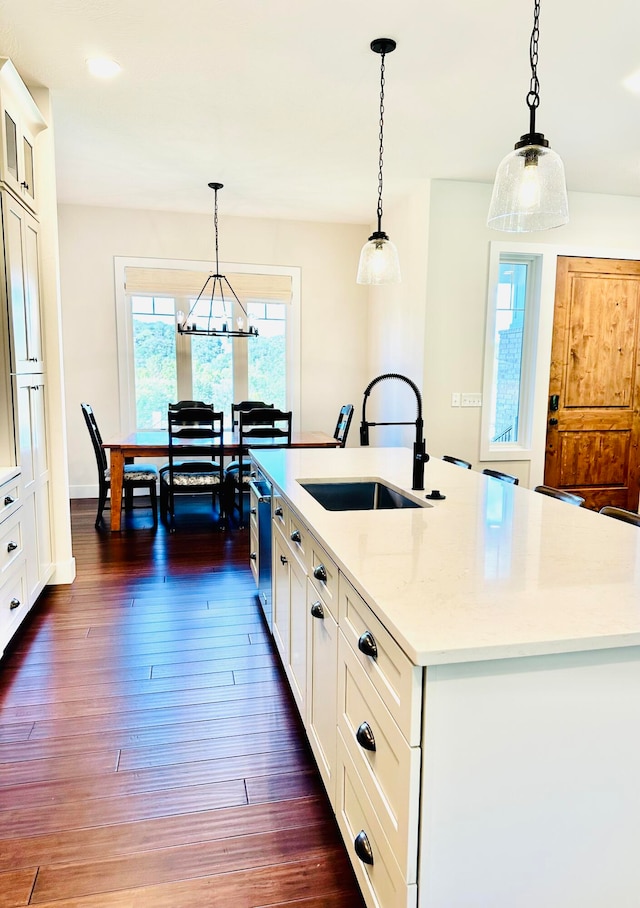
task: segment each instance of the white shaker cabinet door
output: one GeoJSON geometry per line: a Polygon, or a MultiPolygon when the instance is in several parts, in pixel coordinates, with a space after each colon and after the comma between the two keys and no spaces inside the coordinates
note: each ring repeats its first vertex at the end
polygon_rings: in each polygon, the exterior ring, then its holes
{"type": "Polygon", "coordinates": [[[44,372],[44,364],[41,331],[39,256],[39,225],[20,203],[14,200],[5,190],[2,194],[2,217],[9,314],[10,366],[12,373],[44,372]]]}

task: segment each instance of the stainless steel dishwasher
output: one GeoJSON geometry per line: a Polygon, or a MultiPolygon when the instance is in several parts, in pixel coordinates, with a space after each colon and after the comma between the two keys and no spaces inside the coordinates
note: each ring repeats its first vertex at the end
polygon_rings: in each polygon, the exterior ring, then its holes
{"type": "Polygon", "coordinates": [[[255,541],[252,537],[251,556],[252,560],[257,561],[257,575],[256,579],[260,604],[270,632],[272,632],[272,593],[271,589],[272,575],[272,549],[271,486],[268,480],[258,472],[249,484],[251,497],[251,510],[252,526],[255,519],[255,541]]]}

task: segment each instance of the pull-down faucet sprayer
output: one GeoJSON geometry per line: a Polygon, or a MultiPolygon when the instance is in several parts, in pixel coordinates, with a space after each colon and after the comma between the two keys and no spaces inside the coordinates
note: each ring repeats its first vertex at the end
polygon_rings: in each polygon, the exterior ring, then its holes
{"type": "Polygon", "coordinates": [[[364,391],[364,395],[360,431],[360,440],[361,446],[369,446],[369,427],[383,425],[412,425],[412,422],[370,422],[366,420],[366,404],[372,388],[379,382],[386,379],[398,379],[408,384],[416,394],[417,408],[417,417],[415,421],[416,437],[413,448],[413,463],[412,490],[424,490],[424,468],[429,456],[426,451],[423,433],[422,402],[420,391],[414,382],[405,376],[395,373],[385,373],[372,380],[364,391]]]}

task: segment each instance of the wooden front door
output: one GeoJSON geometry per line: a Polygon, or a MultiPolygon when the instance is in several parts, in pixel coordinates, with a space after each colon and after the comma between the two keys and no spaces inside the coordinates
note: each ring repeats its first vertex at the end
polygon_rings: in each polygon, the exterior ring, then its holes
{"type": "Polygon", "coordinates": [[[544,482],[551,486],[575,491],[585,498],[585,506],[597,510],[606,504],[637,510],[639,494],[640,382],[640,261],[559,257],[557,275],[549,393],[544,482]]]}

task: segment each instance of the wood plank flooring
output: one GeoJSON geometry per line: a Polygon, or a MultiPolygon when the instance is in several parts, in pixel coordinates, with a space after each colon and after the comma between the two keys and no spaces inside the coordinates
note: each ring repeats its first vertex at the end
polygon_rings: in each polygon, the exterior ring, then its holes
{"type": "Polygon", "coordinates": [[[41,908],[285,908],[365,908],[294,706],[259,610],[248,562],[248,531],[218,531],[203,512],[187,531],[179,520],[176,534],[153,530],[143,512],[126,515],[122,534],[94,531],[94,501],[72,502],[72,530],[78,577],[71,586],[47,588],[0,663],[0,908],[37,905],[41,908]]]}

